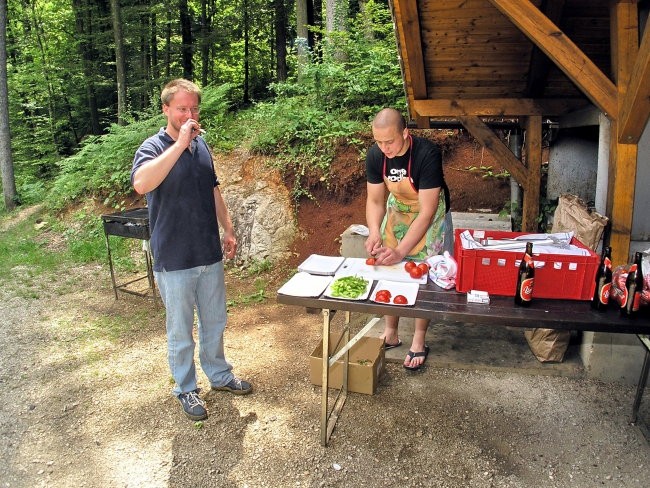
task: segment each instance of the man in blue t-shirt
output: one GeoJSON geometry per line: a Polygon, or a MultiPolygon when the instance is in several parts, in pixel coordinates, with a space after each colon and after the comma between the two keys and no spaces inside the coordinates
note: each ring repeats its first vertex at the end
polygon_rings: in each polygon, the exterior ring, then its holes
{"type": "Polygon", "coordinates": [[[199,119],[201,93],[199,87],[187,80],[177,79],[167,84],[161,94],[162,110],[167,119],[167,126],[142,143],[135,155],[131,176],[133,187],[138,193],[147,195],[151,234],[150,243],[154,260],[154,273],[166,310],[166,326],[168,346],[168,361],[175,384],[173,392],[181,404],[185,414],[194,421],[208,418],[205,403],[199,396],[194,359],[195,342],[193,338],[194,312],[196,308],[198,320],[199,354],[201,366],[214,390],[222,390],[245,395],[253,390],[250,384],[234,376],[224,354],[223,336],[227,321],[223,257],[234,258],[236,251],[236,241],[232,222],[220,190],[211,154],[201,134],[199,119]],[[219,223],[223,230],[223,250],[220,242],[219,223]]]}

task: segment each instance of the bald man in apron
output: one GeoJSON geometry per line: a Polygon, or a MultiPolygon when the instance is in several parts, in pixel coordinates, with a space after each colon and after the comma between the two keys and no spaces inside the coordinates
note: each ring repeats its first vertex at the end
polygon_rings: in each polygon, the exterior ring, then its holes
{"type": "MultiPolygon", "coordinates": [[[[376,258],[376,266],[393,265],[405,259],[423,260],[429,256],[441,254],[446,250],[453,254],[453,228],[450,209],[449,191],[444,180],[441,152],[437,145],[426,139],[410,135],[403,116],[395,109],[387,108],[380,111],[372,121],[372,130],[375,143],[368,151],[366,158],[367,188],[366,218],[369,234],[365,244],[366,251],[376,258]]],[[[404,361],[404,368],[417,371],[425,361],[429,350],[425,343],[425,336],[429,321],[425,319],[415,319],[415,330],[412,344],[404,361]]],[[[398,333],[399,316],[385,316],[385,328],[382,336],[386,349],[402,346],[398,333]]]]}

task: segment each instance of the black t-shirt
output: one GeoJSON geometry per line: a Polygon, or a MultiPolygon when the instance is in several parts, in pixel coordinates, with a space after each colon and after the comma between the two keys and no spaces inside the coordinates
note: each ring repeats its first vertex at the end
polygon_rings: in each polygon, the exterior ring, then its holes
{"type": "Polygon", "coordinates": [[[408,168],[409,158],[411,158],[411,177],[413,185],[417,191],[424,189],[440,188],[444,191],[445,197],[446,211],[450,211],[450,197],[448,188],[444,179],[441,151],[437,145],[427,139],[412,136],[412,144],[404,155],[393,158],[386,158],[375,142],[368,151],[366,158],[366,169],[367,181],[372,184],[384,183],[384,177],[382,173],[384,158],[386,159],[386,176],[390,179],[394,178],[398,181],[405,177],[408,168]]]}

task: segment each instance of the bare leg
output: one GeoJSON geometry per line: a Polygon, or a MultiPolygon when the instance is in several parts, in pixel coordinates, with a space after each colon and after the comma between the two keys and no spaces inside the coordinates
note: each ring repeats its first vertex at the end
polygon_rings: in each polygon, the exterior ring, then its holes
{"type": "MultiPolygon", "coordinates": [[[[415,321],[415,329],[412,344],[410,350],[413,352],[423,352],[425,349],[425,337],[429,322],[427,319],[416,318],[415,321]]],[[[410,367],[418,367],[424,362],[425,358],[423,357],[418,357],[411,359],[407,356],[404,362],[404,365],[410,367]]]]}
{"type": "Polygon", "coordinates": [[[383,338],[386,344],[397,344],[399,341],[398,331],[398,327],[399,317],[393,316],[384,316],[385,324],[385,328],[383,333],[379,338],[383,338]]]}

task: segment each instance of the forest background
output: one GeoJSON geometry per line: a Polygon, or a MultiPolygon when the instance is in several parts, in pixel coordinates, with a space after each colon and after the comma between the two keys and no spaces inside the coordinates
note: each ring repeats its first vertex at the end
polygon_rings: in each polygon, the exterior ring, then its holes
{"type": "MultiPolygon", "coordinates": [[[[158,95],[168,80],[181,76],[193,80],[204,89],[201,118],[208,142],[217,151],[242,147],[255,153],[273,154],[281,169],[299,175],[314,169],[326,174],[335,141],[342,137],[357,145],[356,133],[367,126],[370,115],[383,106],[406,107],[394,32],[387,0],[273,0],[178,0],[158,2],[147,0],[1,0],[2,20],[0,85],[7,87],[0,91],[0,143],[3,172],[4,210],[40,202],[53,212],[82,198],[96,198],[119,210],[131,191],[129,175],[133,154],[141,142],[164,124],[158,95]]],[[[296,199],[306,191],[297,180],[293,188],[296,199]]]]}

